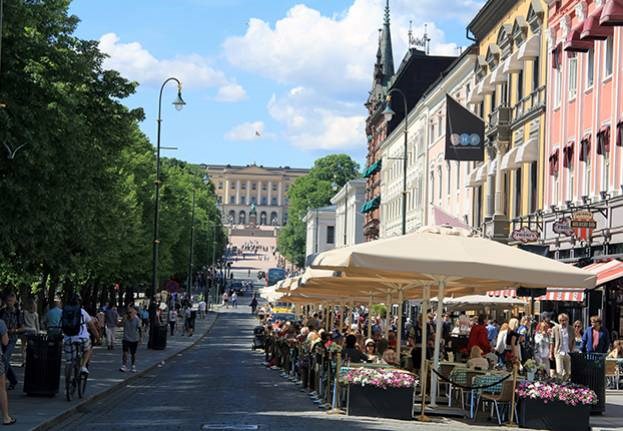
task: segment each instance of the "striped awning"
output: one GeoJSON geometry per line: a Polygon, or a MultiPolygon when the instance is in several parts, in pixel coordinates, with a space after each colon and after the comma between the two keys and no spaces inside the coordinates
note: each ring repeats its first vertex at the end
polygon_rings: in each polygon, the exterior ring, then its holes
{"type": "MultiPolygon", "coordinates": [[[[584,289],[547,288],[547,291],[545,295],[535,298],[536,300],[545,301],[561,301],[582,302],[584,299],[584,289]]],[[[494,297],[506,297],[513,298],[517,297],[515,289],[502,290],[488,291],[486,295],[494,297]]]]}
{"type": "Polygon", "coordinates": [[[364,170],[363,177],[367,178],[375,173],[381,169],[382,164],[381,159],[379,159],[373,163],[364,170]]]}
{"type": "Polygon", "coordinates": [[[595,273],[597,276],[596,286],[598,286],[622,277],[623,277],[623,262],[616,260],[612,260],[607,262],[600,262],[594,263],[583,268],[588,271],[595,273]]]}

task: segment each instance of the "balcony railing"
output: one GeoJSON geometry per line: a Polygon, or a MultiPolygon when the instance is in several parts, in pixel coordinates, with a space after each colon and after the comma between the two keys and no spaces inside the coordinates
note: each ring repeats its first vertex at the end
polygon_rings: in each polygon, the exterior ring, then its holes
{"type": "Polygon", "coordinates": [[[545,86],[541,86],[515,104],[512,109],[512,124],[520,122],[535,112],[545,108],[546,99],[545,86]]]}
{"type": "Polygon", "coordinates": [[[510,130],[511,108],[507,106],[499,106],[489,114],[489,121],[485,131],[490,140],[497,140],[506,141],[510,140],[510,130]]]}

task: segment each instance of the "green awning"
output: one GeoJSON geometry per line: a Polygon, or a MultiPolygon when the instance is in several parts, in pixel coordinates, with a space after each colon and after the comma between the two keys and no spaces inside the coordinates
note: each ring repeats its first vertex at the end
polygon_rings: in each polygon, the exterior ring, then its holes
{"type": "Polygon", "coordinates": [[[382,166],[381,159],[379,159],[364,170],[363,177],[367,178],[380,170],[381,166],[382,166]]]}
{"type": "Polygon", "coordinates": [[[366,213],[371,211],[379,207],[381,199],[381,196],[379,195],[367,201],[362,205],[361,210],[362,213],[366,213]]]}

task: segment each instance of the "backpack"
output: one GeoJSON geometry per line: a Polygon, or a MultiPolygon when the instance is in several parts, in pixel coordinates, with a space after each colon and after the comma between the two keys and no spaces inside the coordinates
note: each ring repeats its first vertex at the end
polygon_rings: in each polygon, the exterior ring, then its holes
{"type": "Polygon", "coordinates": [[[75,336],[79,335],[81,327],[82,321],[82,315],[80,306],[67,306],[63,308],[61,319],[61,326],[63,333],[67,336],[75,336]]]}

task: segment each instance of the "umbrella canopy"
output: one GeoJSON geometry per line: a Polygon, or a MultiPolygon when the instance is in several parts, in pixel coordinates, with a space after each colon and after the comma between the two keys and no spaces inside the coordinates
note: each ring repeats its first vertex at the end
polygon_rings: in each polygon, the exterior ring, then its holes
{"type": "MultiPolygon", "coordinates": [[[[429,231],[417,232],[402,236],[379,240],[331,250],[319,254],[313,261],[312,268],[344,272],[349,277],[354,276],[400,280],[412,280],[445,281],[447,287],[457,286],[471,286],[485,292],[490,287],[526,287],[543,288],[548,286],[586,288],[595,287],[595,275],[582,269],[490,240],[477,237],[465,236],[461,233],[446,235],[442,229],[438,234],[429,231]]],[[[454,228],[447,232],[456,232],[454,228]]]]}
{"type": "Polygon", "coordinates": [[[281,282],[279,282],[274,285],[258,289],[258,293],[261,295],[259,296],[269,302],[273,302],[278,300],[285,294],[276,290],[280,287],[281,282]]]}
{"type": "MultiPolygon", "coordinates": [[[[481,309],[485,307],[496,308],[500,308],[505,307],[510,308],[514,306],[523,306],[527,304],[527,300],[517,298],[491,297],[487,295],[468,295],[464,296],[451,298],[447,297],[443,299],[443,305],[453,309],[461,309],[465,310],[470,309],[481,309]]],[[[437,298],[431,298],[431,302],[437,303],[437,298]]]]}

